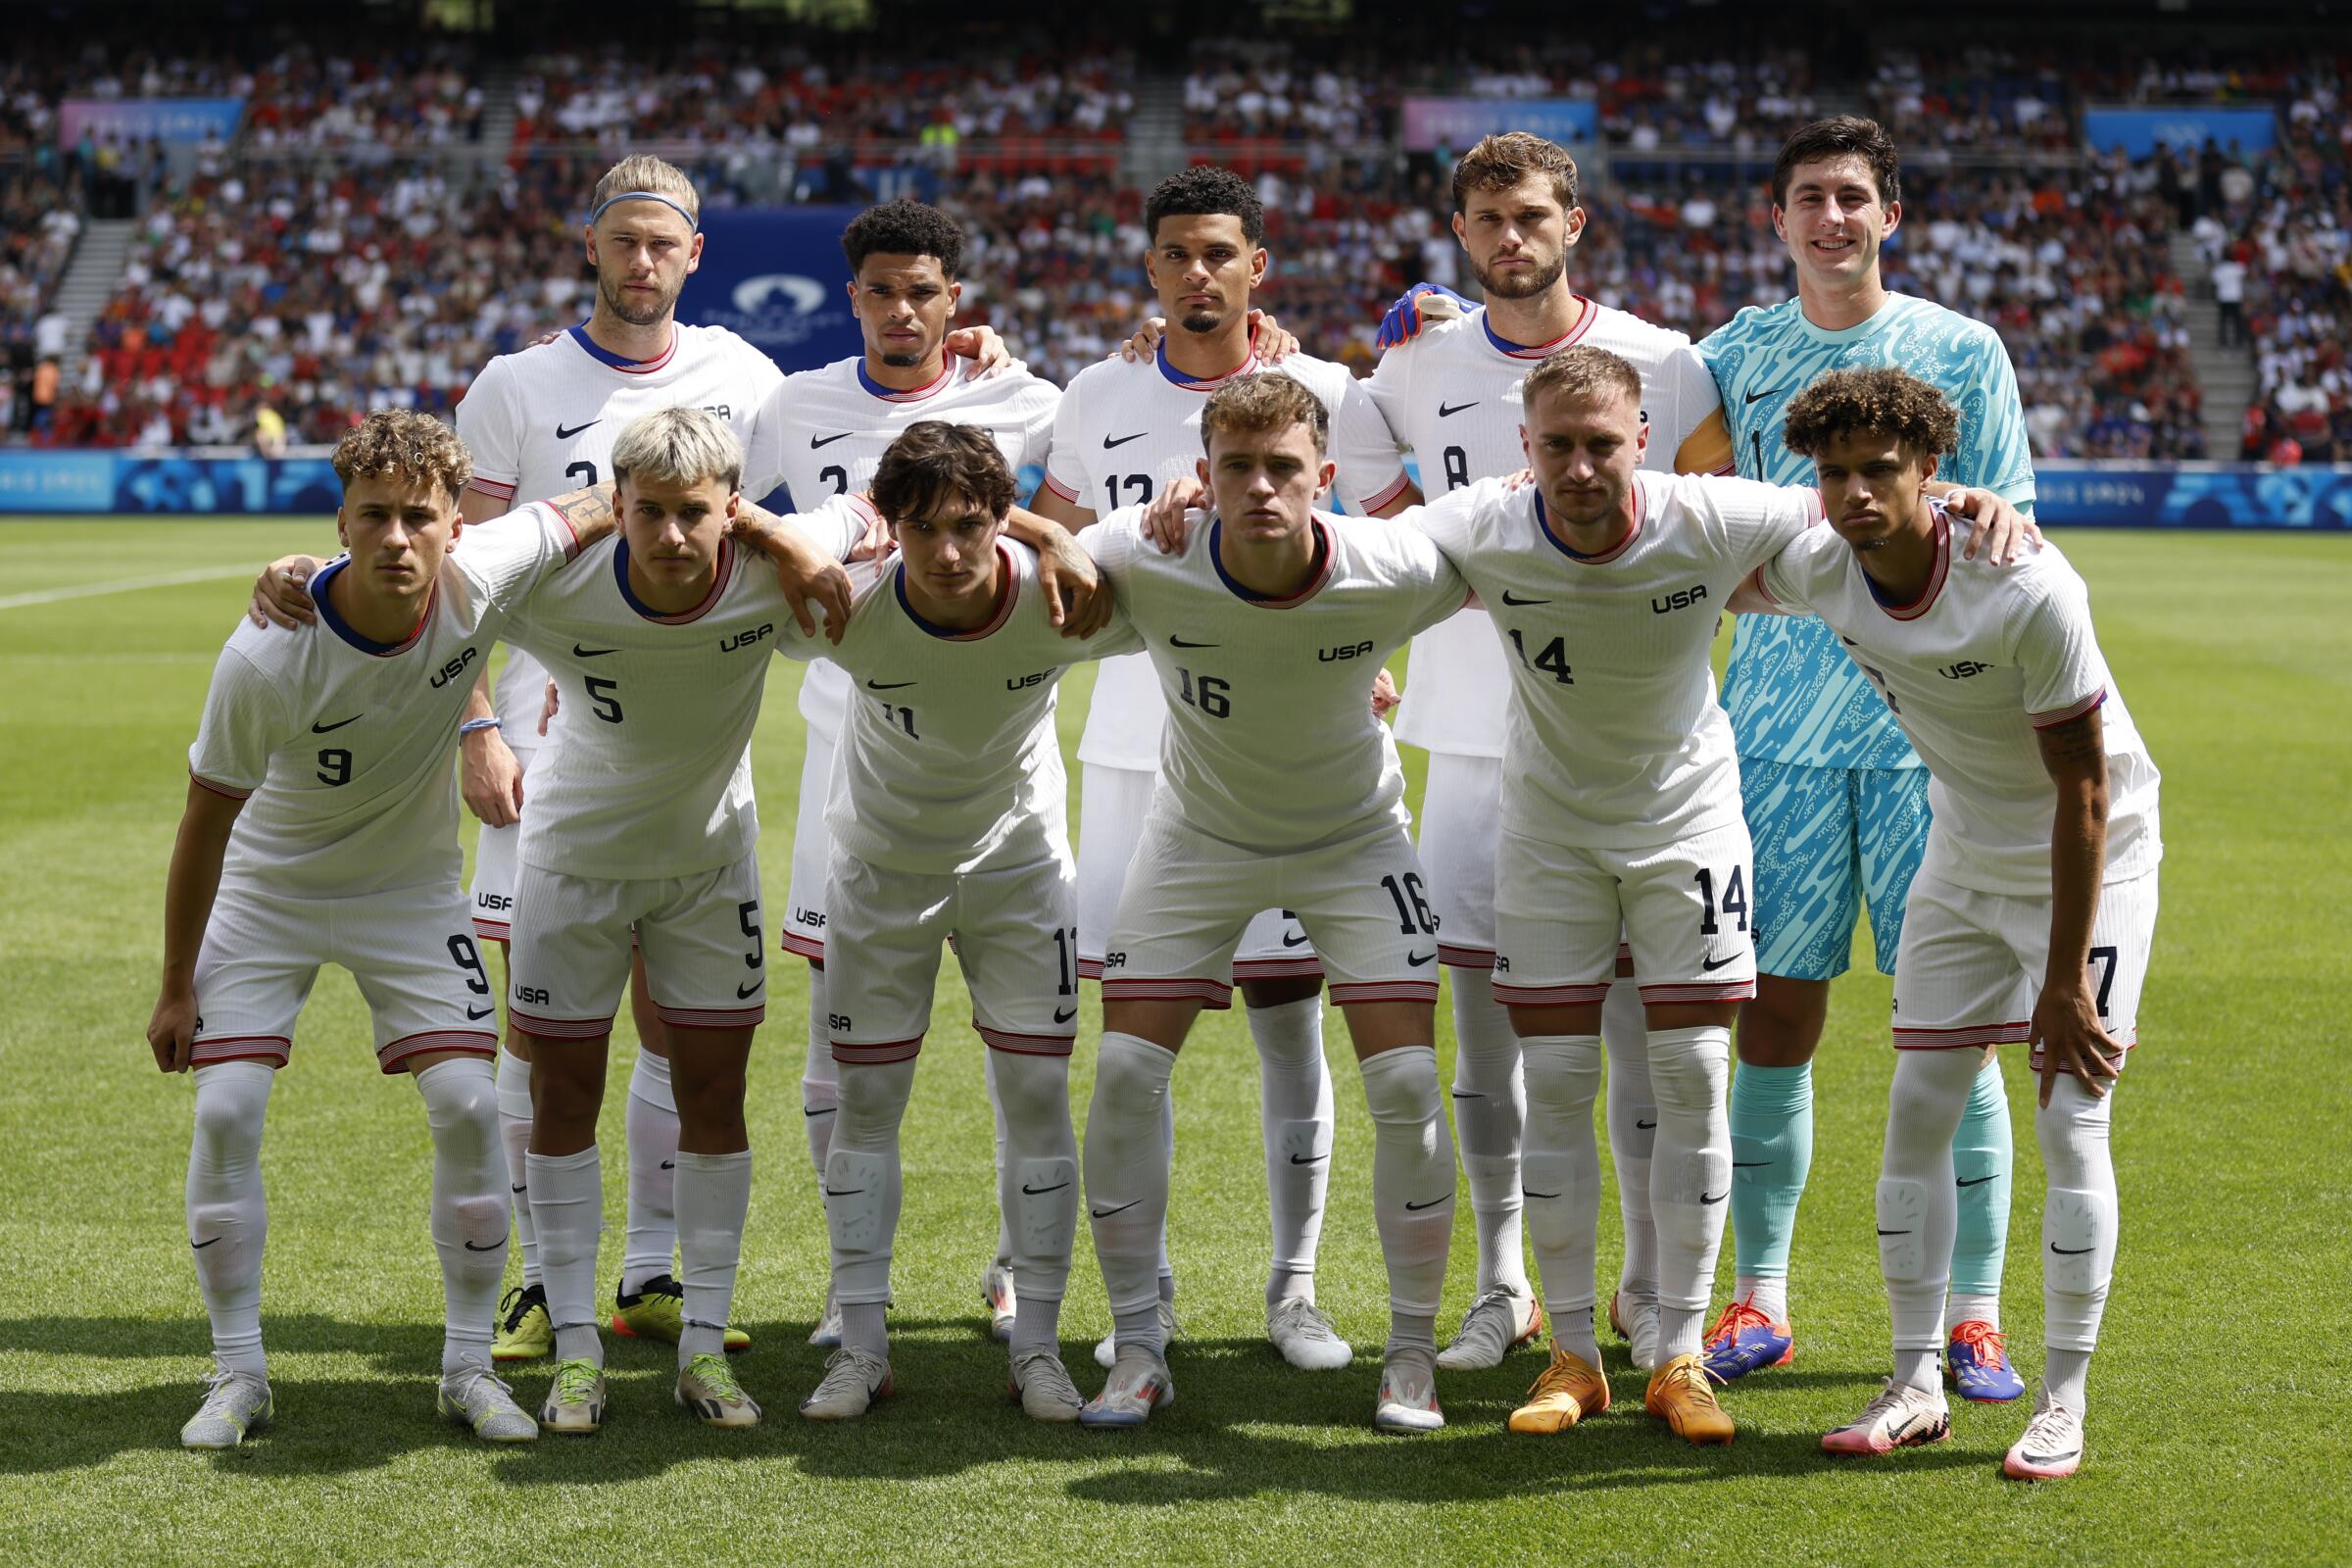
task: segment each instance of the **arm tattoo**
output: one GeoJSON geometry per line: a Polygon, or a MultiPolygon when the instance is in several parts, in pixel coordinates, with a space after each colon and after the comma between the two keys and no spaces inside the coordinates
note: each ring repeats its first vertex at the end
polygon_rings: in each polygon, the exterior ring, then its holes
{"type": "Polygon", "coordinates": [[[2103,780],[2105,775],[2103,734],[2100,710],[2095,708],[2077,717],[2035,732],[2045,768],[2054,776],[2089,772],[2103,780]]]}
{"type": "Polygon", "coordinates": [[[600,486],[555,498],[548,503],[564,517],[578,535],[585,537],[591,533],[609,530],[614,522],[611,492],[600,486]]]}

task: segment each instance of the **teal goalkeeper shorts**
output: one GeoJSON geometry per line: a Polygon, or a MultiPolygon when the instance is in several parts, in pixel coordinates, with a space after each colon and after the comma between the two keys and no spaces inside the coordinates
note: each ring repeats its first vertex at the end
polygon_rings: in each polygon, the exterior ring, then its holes
{"type": "Polygon", "coordinates": [[[1742,758],[1740,765],[1744,810],[1752,842],[1757,967],[1762,974],[1801,980],[1831,980],[1848,968],[1856,920],[1867,904],[1878,969],[1892,975],[1910,885],[1923,858],[1931,819],[1926,769],[1854,769],[1825,768],[1742,758]]]}

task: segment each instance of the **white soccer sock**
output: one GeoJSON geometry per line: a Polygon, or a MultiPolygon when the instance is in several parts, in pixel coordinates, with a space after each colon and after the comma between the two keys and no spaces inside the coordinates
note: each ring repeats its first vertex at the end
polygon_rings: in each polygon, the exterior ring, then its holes
{"type": "Polygon", "coordinates": [[[1270,1203],[1272,1249],[1267,1293],[1269,1304],[1284,1296],[1313,1297],[1313,1275],[1326,1203],[1335,1118],[1332,1080],[1323,1052],[1321,997],[1277,1005],[1245,1008],[1259,1059],[1261,1087],[1261,1129],[1270,1203]]]}
{"type": "Polygon", "coordinates": [[[1505,1286],[1532,1295],[1526,1272],[1522,1235],[1521,1154],[1526,1102],[1520,1044],[1505,1008],[1493,1000],[1491,971],[1459,967],[1449,970],[1457,1049],[1451,1095],[1456,1132],[1474,1218],[1478,1261],[1477,1292],[1505,1286]]]}
{"type": "Polygon", "coordinates": [[[1784,1276],[1761,1276],[1740,1275],[1736,1277],[1734,1296],[1736,1299],[1746,1302],[1776,1323],[1786,1323],[1788,1319],[1787,1280],[1784,1276]]]}
{"type": "Polygon", "coordinates": [[[678,1152],[675,1171],[676,1224],[680,1250],[679,1279],[683,1292],[681,1336],[677,1348],[680,1368],[698,1353],[722,1353],[740,1258],[752,1180],[752,1154],[748,1150],[721,1153],[678,1152]]]}
{"type": "Polygon", "coordinates": [[[805,1130],[811,1165],[821,1189],[839,1105],[838,1067],[831,1051],[829,1017],[824,971],[812,968],[810,972],[808,1048],[801,1084],[805,1130]]]}
{"type": "Polygon", "coordinates": [[[504,1150],[515,1242],[520,1253],[522,1278],[526,1287],[542,1284],[534,1226],[530,1210],[526,1159],[533,1119],[529,1062],[502,1049],[497,1059],[496,1082],[500,1135],[504,1150]]]}
{"type": "Polygon", "coordinates": [[[1603,1004],[1602,1036],[1607,1058],[1606,1114],[1609,1144],[1618,1189],[1625,1247],[1618,1291],[1630,1301],[1654,1300],[1657,1290],[1657,1235],[1651,1207],[1651,1172],[1658,1118],[1650,1079],[1645,1017],[1636,980],[1624,977],[1613,982],[1603,1004]]]}
{"type": "Polygon", "coordinates": [[[220,1368],[267,1378],[260,1315],[262,1262],[267,1232],[266,1200],[258,1156],[274,1070],[264,1061],[232,1060],[196,1068],[194,1125],[185,1188],[186,1224],[201,1294],[210,1320],[215,1359],[220,1368]]]}
{"type": "MultiPolygon", "coordinates": [[[[1161,1300],[1172,1302],[1176,1291],[1164,1219],[1157,1240],[1156,1268],[1156,1290],[1161,1300]]],[[[1172,1172],[1174,1148],[1174,1117],[1172,1088],[1172,1084],[1162,1091],[1158,1138],[1166,1168],[1172,1172]]]]}
{"type": "Polygon", "coordinates": [[[2052,1088],[2049,1104],[2036,1110],[2035,1127],[2047,1180],[2043,1216],[2045,1344],[2048,1348],[2044,1384],[2051,1397],[2079,1413],[2083,1411],[2087,1374],[2111,1282],[2119,1236],[2117,1191],[2109,1144],[2113,1090],[2105,1097],[2093,1096],[2073,1076],[2061,1076],[2052,1088]]]}
{"type": "Polygon", "coordinates": [[[1724,1025],[1648,1031],[1650,1075],[1658,1121],[1652,1167],[1651,1196],[1658,1240],[1659,1363],[1698,1351],[1724,1226],[1731,1176],[1731,1149],[1728,1110],[1732,1031],[1724,1025]]]}
{"type": "MultiPolygon", "coordinates": [[[[1012,1212],[1004,1202],[1007,1165],[1007,1117],[1002,1100],[997,1061],[1000,1053],[985,1048],[982,1053],[984,1069],[984,1086],[991,1105],[993,1125],[993,1165],[999,1198],[999,1228],[994,1258],[998,1264],[1009,1265],[1015,1249],[1012,1212]]],[[[1018,1288],[1016,1283],[1016,1313],[1018,1288]]]]}
{"type": "Polygon", "coordinates": [[[1961,1323],[1972,1321],[1984,1321],[1998,1330],[2000,1322],[1998,1296],[1955,1292],[1948,1294],[1944,1316],[1946,1336],[1961,1323]]]}
{"type": "Polygon", "coordinates": [[[1526,1084],[1526,1148],[1521,1163],[1528,1231],[1536,1249],[1542,1289],[1554,1342],[1597,1368],[1600,1358],[1593,1328],[1599,1174],[1592,1116],[1601,1077],[1602,1044],[1596,1036],[1534,1036],[1521,1039],[1526,1084]]]}
{"type": "Polygon", "coordinates": [[[840,1087],[841,1100],[827,1161],[823,1193],[831,1250],[833,1295],[838,1304],[885,1305],[891,1299],[891,1259],[903,1196],[900,1131],[919,1057],[900,1061],[852,1064],[843,1071],[840,1087]]]}
{"type": "Polygon", "coordinates": [[[1377,1053],[1359,1062],[1364,1092],[1375,1129],[1373,1191],[1377,1223],[1390,1285],[1391,1347],[1413,1346],[1435,1352],[1434,1317],[1441,1303],[1455,1203],[1455,1179],[1433,1046],[1409,1046],[1377,1053]]]}
{"type": "Polygon", "coordinates": [[[1000,1213],[1011,1217],[1009,1261],[1016,1286],[1012,1352],[1054,1348],[1060,1303],[1070,1267],[1079,1194],[1077,1152],[1069,1112],[1067,1056],[990,1051],[988,1054],[1005,1133],[1005,1153],[999,1166],[1000,1213]]]}
{"type": "Polygon", "coordinates": [[[671,1273],[680,1233],[674,1187],[680,1142],[680,1122],[673,1093],[669,1060],[641,1049],[637,1054],[625,1109],[629,1184],[620,1290],[634,1295],[653,1279],[671,1273]]]}
{"type": "Polygon", "coordinates": [[[1898,1378],[1929,1392],[1936,1389],[1936,1353],[1942,1348],[1942,1311],[1958,1216],[1950,1146],[1980,1065],[1980,1053],[1972,1049],[1897,1051],[1890,1089],[1888,1120],[1875,1205],[1882,1272],[1887,1291],[1898,1378]]]}
{"type": "Polygon", "coordinates": [[[1135,1036],[1107,1031],[1102,1037],[1084,1150],[1084,1182],[1095,1245],[1120,1348],[1138,1345],[1164,1355],[1164,1342],[1157,1321],[1159,1293],[1153,1265],[1162,1249],[1168,1198],[1169,1150],[1162,1133],[1175,1053],[1135,1036]]]}
{"type": "Polygon", "coordinates": [[[412,1075],[426,1109],[434,1150],[429,1230],[441,1263],[445,1294],[444,1377],[466,1368],[489,1369],[491,1338],[509,1241],[508,1205],[500,1190],[502,1153],[493,1064],[477,1057],[454,1057],[412,1075]]]}
{"type": "Polygon", "coordinates": [[[581,1152],[565,1155],[527,1154],[527,1169],[551,1322],[555,1330],[555,1354],[564,1359],[586,1357],[602,1366],[604,1360],[597,1308],[596,1268],[603,1205],[600,1151],[593,1143],[581,1152]]]}

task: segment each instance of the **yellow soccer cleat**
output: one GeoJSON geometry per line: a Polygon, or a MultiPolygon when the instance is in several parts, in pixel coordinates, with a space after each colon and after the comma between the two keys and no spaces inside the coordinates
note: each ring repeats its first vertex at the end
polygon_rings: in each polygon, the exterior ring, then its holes
{"type": "Polygon", "coordinates": [[[1571,1428],[1585,1416],[1602,1413],[1610,1403],[1610,1388],[1602,1372],[1554,1341],[1549,1363],[1530,1388],[1527,1402],[1510,1413],[1507,1429],[1522,1434],[1552,1434],[1571,1428]]]}
{"type": "Polygon", "coordinates": [[[509,1289],[501,1304],[501,1314],[495,1326],[491,1354],[494,1361],[505,1362],[537,1359],[553,1352],[554,1336],[543,1285],[509,1289]]]}
{"type": "MultiPolygon", "coordinates": [[[[638,1293],[625,1293],[616,1286],[614,1310],[611,1320],[612,1331],[616,1337],[654,1341],[675,1345],[681,1336],[683,1324],[683,1288],[671,1275],[664,1274],[648,1281],[638,1293]]],[[[747,1349],[751,1343],[749,1333],[730,1323],[724,1333],[724,1349],[731,1354],[747,1349]]]]}
{"type": "Polygon", "coordinates": [[[1666,1422],[1676,1434],[1693,1445],[1729,1444],[1734,1440],[1735,1424],[1716,1399],[1713,1388],[1696,1354],[1689,1353],[1671,1358],[1655,1370],[1646,1390],[1645,1406],[1649,1413],[1666,1422]]]}

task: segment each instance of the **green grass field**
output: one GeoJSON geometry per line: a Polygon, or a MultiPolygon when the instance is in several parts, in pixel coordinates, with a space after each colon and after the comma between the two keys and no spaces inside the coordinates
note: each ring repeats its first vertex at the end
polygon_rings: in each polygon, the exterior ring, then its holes
{"type": "MultiPolygon", "coordinates": [[[[1886,982],[1869,971],[1842,980],[1819,1065],[1817,1160],[1796,1247],[1799,1359],[1730,1394],[1741,1435],[1730,1449],[1691,1450],[1639,1413],[1642,1380],[1610,1348],[1617,1408],[1559,1439],[1512,1439],[1501,1423],[1539,1359],[1443,1382],[1447,1431],[1413,1443],[1369,1430],[1386,1298],[1367,1200],[1370,1133],[1336,1011],[1328,1026],[1342,1109],[1319,1294],[1360,1354],[1340,1374],[1293,1373],[1261,1340],[1265,1233],[1252,1053],[1238,1014],[1208,1015],[1179,1068],[1173,1241],[1189,1336],[1171,1354],[1181,1402],[1130,1436],[1034,1427],[1002,1402],[1004,1360],[977,1315],[977,1279],[994,1238],[988,1109],[957,983],[947,980],[908,1124],[894,1351],[900,1396],[852,1428],[816,1428],[792,1412],[818,1373],[805,1337],[824,1292],[825,1250],[796,1101],[807,970],[780,958],[751,1082],[759,1177],[737,1304],[757,1343],[739,1368],[770,1418],[748,1436],[702,1430],[671,1406],[667,1347],[614,1347],[612,1424],[600,1439],[494,1452],[431,1415],[441,1295],[424,1222],[429,1145],[415,1091],[374,1071],[357,991],[340,975],[321,982],[274,1098],[265,1158],[272,1230],[264,1306],[279,1419],[243,1451],[202,1459],[176,1447],[209,1347],[180,1216],[190,1084],[156,1074],[141,1035],[155,993],[162,878],[185,787],[184,758],[213,661],[261,561],[330,537],[322,523],[68,521],[0,524],[0,1137],[10,1198],[0,1215],[0,1561],[1284,1561],[2001,1562],[2352,1560],[2352,1447],[2332,1403],[2352,1364],[2340,1327],[2352,1165],[2346,1154],[2348,957],[2332,910],[2351,885],[2352,550],[2340,539],[2104,534],[2063,540],[2094,585],[2106,652],[2164,773],[2168,854],[2158,954],[2114,1134],[2127,1230],[2092,1393],[2090,1464],[2075,1481],[2029,1490],[1997,1474],[2023,1409],[1957,1407],[1951,1444],[1875,1464],[1827,1462],[1816,1439],[1860,1408],[1887,1359],[1870,1207],[1889,1071],[1886,982]]],[[[2038,1168],[2023,1056],[2010,1060],[2020,1157],[2005,1315],[2029,1377],[2039,1370],[2038,1168]]],[[[785,888],[801,745],[793,666],[778,661],[757,750],[771,905],[785,888]]],[[[1068,1360],[1091,1392],[1103,1297],[1083,1229],[1064,1320],[1068,1360]]],[[[1468,1301],[1473,1255],[1464,1200],[1442,1332],[1468,1301]]],[[[608,1262],[617,1258],[622,1183],[609,1180],[608,1262]]],[[[1073,1102],[1082,1116],[1091,1081],[1091,1034],[1077,1055],[1073,1102]]],[[[1615,1202],[1603,1200],[1602,1271],[1613,1278],[1615,1202]]],[[[615,1091],[603,1136],[617,1173],[621,1107],[615,1091]]],[[[1068,742],[1085,709],[1082,672],[1063,710],[1068,742]]]]}

